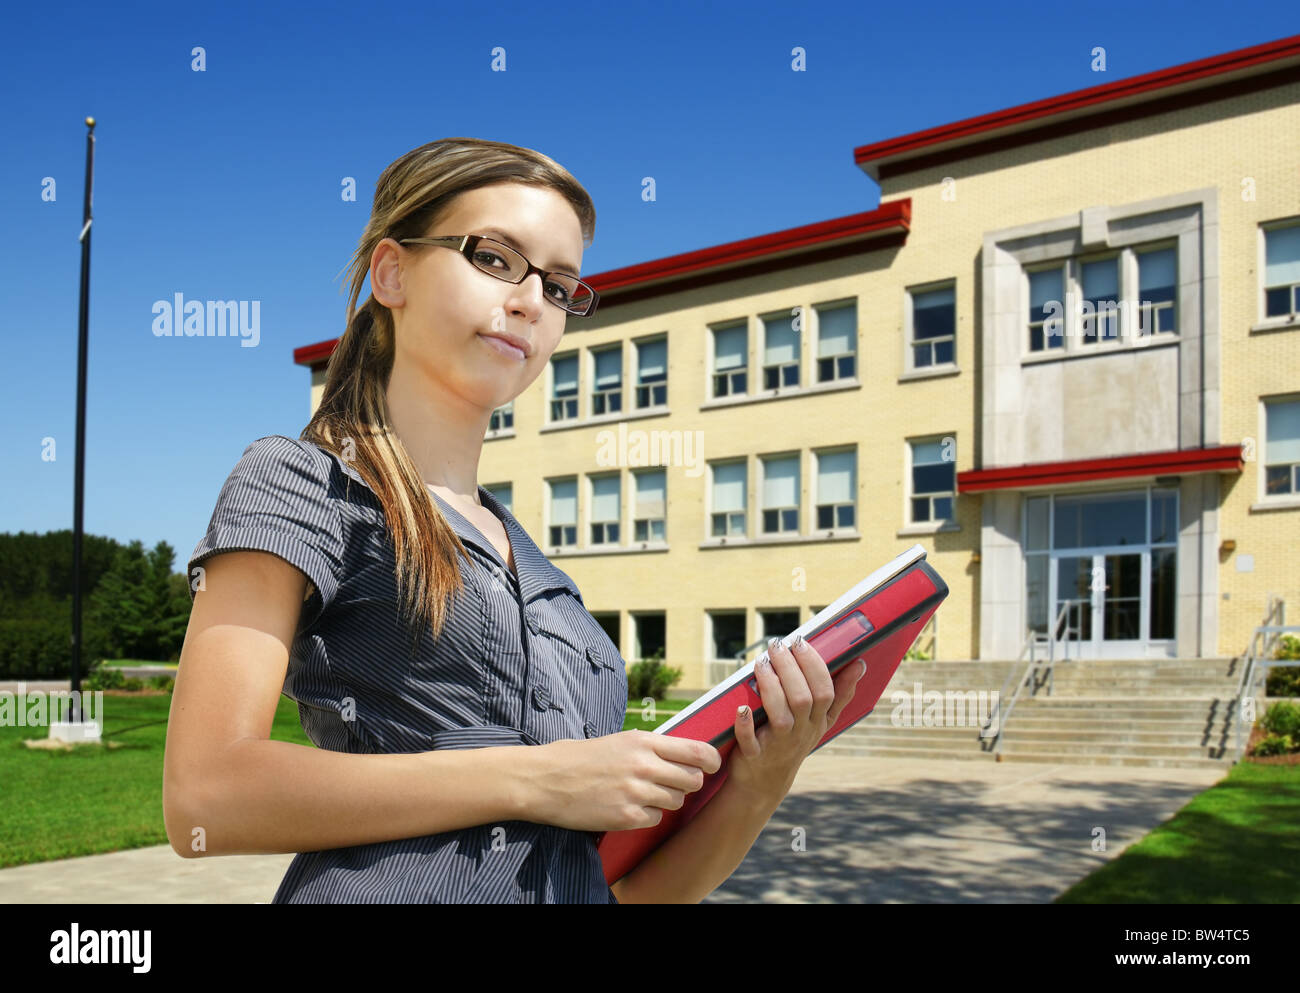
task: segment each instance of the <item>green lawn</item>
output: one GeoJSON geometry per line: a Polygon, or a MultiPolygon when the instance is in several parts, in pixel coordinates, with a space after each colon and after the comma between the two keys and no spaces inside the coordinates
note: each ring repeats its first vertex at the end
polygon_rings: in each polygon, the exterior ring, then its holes
{"type": "MultiPolygon", "coordinates": [[[[167,843],[161,795],[166,726],[170,709],[171,695],[104,695],[102,716],[105,747],[79,746],[69,751],[30,749],[21,743],[24,738],[49,736],[46,728],[0,727],[0,781],[4,803],[0,803],[0,868],[23,864],[167,843]]],[[[310,745],[299,724],[297,704],[282,695],[270,736],[275,739],[310,745]]],[[[686,704],[683,700],[657,704],[657,722],[647,723],[628,713],[623,729],[650,729],[686,704]]]]}
{"type": "Polygon", "coordinates": [[[1058,897],[1056,903],[1296,903],[1300,898],[1300,766],[1239,763],[1218,784],[1194,798],[1172,818],[1058,897]]]}

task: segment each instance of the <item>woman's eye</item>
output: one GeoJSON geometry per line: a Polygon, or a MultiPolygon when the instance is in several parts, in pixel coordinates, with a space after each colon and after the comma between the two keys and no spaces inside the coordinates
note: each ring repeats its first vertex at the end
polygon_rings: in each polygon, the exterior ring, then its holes
{"type": "Polygon", "coordinates": [[[505,264],[505,260],[498,254],[489,250],[480,250],[475,252],[476,257],[486,257],[487,259],[496,261],[505,264]]]}
{"type": "Polygon", "coordinates": [[[568,303],[569,295],[567,289],[562,284],[556,283],[552,283],[548,285],[550,289],[559,291],[558,299],[562,302],[568,303]]]}

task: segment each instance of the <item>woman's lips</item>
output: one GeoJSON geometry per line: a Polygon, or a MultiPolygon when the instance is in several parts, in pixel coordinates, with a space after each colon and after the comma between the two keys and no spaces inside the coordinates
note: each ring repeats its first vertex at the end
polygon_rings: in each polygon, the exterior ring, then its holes
{"type": "Polygon", "coordinates": [[[481,334],[478,336],[492,348],[502,355],[521,361],[526,358],[524,352],[519,348],[498,337],[481,334]]]}

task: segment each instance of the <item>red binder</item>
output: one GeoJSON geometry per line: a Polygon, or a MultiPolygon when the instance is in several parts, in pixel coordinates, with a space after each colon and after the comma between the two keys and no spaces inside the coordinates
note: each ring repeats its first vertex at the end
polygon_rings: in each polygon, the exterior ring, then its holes
{"type": "MultiPolygon", "coordinates": [[[[917,544],[861,581],[809,621],[782,639],[787,646],[800,634],[821,654],[832,674],[864,657],[868,665],[854,696],[815,748],[819,748],[872,711],[908,649],[949,592],[947,585],[925,560],[925,548],[917,544]]],[[[659,824],[650,827],[602,833],[596,841],[608,885],[623,877],[669,837],[690,822],[726,781],[729,754],[735,746],[734,725],[737,708],[746,703],[753,709],[756,729],[767,721],[750,662],[654,730],[658,733],[709,741],[722,755],[720,771],[706,776],[702,788],[687,795],[682,809],[664,812],[659,824]]]]}

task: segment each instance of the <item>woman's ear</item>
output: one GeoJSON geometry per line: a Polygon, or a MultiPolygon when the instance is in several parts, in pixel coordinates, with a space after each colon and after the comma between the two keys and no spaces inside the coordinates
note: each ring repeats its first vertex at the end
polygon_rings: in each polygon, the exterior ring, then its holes
{"type": "Polygon", "coordinates": [[[385,238],[376,247],[372,255],[370,271],[371,290],[375,299],[389,309],[404,306],[405,300],[402,266],[404,261],[401,247],[392,238],[385,238]]]}

